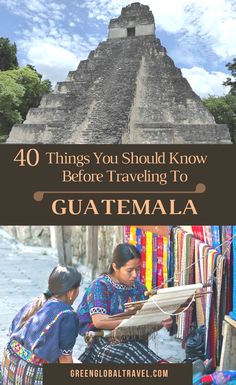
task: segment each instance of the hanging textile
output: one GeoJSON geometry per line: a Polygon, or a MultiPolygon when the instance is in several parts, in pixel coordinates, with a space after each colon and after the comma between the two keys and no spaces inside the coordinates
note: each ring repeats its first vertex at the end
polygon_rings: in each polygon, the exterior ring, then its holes
{"type": "Polygon", "coordinates": [[[168,281],[168,239],[165,237],[163,237],[163,287],[167,288],[168,286],[167,279],[168,281]]]}
{"type": "Polygon", "coordinates": [[[153,243],[152,264],[153,268],[152,277],[152,288],[156,288],[158,284],[158,278],[157,280],[158,270],[157,252],[158,236],[157,234],[153,234],[153,243]]]}
{"type": "MultiPolygon", "coordinates": [[[[186,238],[186,246],[185,250],[186,252],[185,259],[186,257],[185,278],[185,284],[187,285],[192,284],[195,282],[194,275],[194,240],[192,235],[187,233],[186,238]]],[[[184,313],[183,330],[183,347],[185,347],[185,342],[188,335],[189,335],[192,323],[192,317],[193,313],[192,308],[191,308],[184,313]]]]}
{"type": "Polygon", "coordinates": [[[157,247],[157,251],[158,269],[158,281],[157,285],[158,287],[162,287],[163,281],[163,237],[158,237],[157,247]]]}
{"type": "Polygon", "coordinates": [[[212,244],[213,248],[218,250],[219,253],[221,253],[221,248],[219,247],[220,245],[220,231],[219,226],[211,226],[212,230],[212,244]]]}
{"type": "Polygon", "coordinates": [[[152,233],[149,231],[147,231],[146,234],[146,270],[145,281],[147,289],[150,290],[152,289],[152,276],[153,272],[152,267],[152,261],[153,257],[152,244],[153,240],[152,237],[152,233]]]}
{"type": "Polygon", "coordinates": [[[142,249],[142,230],[138,228],[136,230],[136,246],[138,250],[140,253],[141,255],[142,249]]]}
{"type": "Polygon", "coordinates": [[[175,230],[174,228],[170,226],[169,231],[169,240],[168,259],[168,278],[169,280],[168,287],[170,287],[174,286],[174,279],[173,279],[175,271],[175,257],[174,259],[175,251],[175,246],[174,239],[175,235],[175,230]]]}
{"type": "MultiPolygon", "coordinates": [[[[140,254],[141,256],[142,254],[142,230],[138,228],[136,230],[136,246],[140,254]]],[[[140,281],[141,279],[141,268],[139,274],[139,275],[138,279],[139,278],[140,281]]]]}
{"type": "Polygon", "coordinates": [[[144,285],[145,284],[146,276],[146,240],[145,233],[142,229],[141,239],[141,243],[142,247],[141,252],[141,271],[140,275],[141,277],[141,281],[144,285]]]}
{"type": "Polygon", "coordinates": [[[192,226],[192,229],[194,237],[202,241],[203,243],[204,241],[204,233],[203,226],[192,226]]]}
{"type": "Polygon", "coordinates": [[[211,226],[203,226],[204,242],[210,246],[212,246],[212,235],[211,226]]]}
{"type": "Polygon", "coordinates": [[[135,247],[137,242],[136,239],[136,227],[134,226],[130,226],[130,236],[129,243],[133,244],[135,247]]]}
{"type": "Polygon", "coordinates": [[[124,239],[125,243],[129,243],[130,239],[130,226],[125,226],[124,229],[124,239]]]}
{"type": "Polygon", "coordinates": [[[226,312],[228,315],[232,307],[232,289],[231,291],[232,283],[232,273],[233,269],[231,255],[231,245],[230,240],[232,236],[232,226],[222,226],[222,234],[221,238],[222,248],[222,254],[226,256],[227,264],[227,297],[226,312]]]}

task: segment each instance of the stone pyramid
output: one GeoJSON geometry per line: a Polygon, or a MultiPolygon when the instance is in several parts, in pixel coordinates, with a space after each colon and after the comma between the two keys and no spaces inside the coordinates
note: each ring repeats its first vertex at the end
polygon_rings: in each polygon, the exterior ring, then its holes
{"type": "Polygon", "coordinates": [[[120,17],[110,20],[108,38],[106,42],[101,42],[95,50],[90,52],[88,59],[80,62],[77,70],[69,72],[67,79],[57,84],[53,93],[44,96],[38,108],[31,108],[24,123],[13,127],[7,143],[140,143],[157,143],[161,144],[184,143],[230,143],[229,129],[224,125],[217,125],[212,116],[204,106],[201,100],[192,90],[188,82],[182,75],[180,70],[176,68],[173,61],[167,54],[165,49],[155,35],[155,24],[153,15],[148,6],[136,2],[122,9],[120,17]]]}

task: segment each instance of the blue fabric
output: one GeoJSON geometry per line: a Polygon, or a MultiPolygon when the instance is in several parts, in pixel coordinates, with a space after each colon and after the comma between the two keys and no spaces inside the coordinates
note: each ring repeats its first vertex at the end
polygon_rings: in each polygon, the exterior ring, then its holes
{"type": "Polygon", "coordinates": [[[147,299],[144,294],[146,287],[137,280],[132,288],[122,284],[117,284],[113,282],[108,274],[104,274],[93,281],[87,290],[80,305],[77,310],[79,321],[79,333],[84,336],[87,331],[96,330],[93,324],[91,316],[95,314],[107,314],[112,315],[121,313],[125,310],[124,305],[125,303],[147,299]]]}
{"type": "Polygon", "coordinates": [[[67,310],[73,310],[72,307],[64,302],[54,299],[49,299],[43,306],[43,307],[28,320],[23,327],[20,327],[20,321],[25,313],[28,309],[30,304],[25,305],[16,316],[13,321],[10,329],[11,333],[10,339],[15,339],[27,349],[31,351],[35,341],[38,341],[33,351],[38,357],[44,359],[49,363],[56,362],[61,355],[71,354],[78,334],[79,321],[77,315],[74,311],[70,311],[62,314],[60,316],[47,332],[40,337],[40,335],[45,329],[55,318],[60,312],[67,310]]]}

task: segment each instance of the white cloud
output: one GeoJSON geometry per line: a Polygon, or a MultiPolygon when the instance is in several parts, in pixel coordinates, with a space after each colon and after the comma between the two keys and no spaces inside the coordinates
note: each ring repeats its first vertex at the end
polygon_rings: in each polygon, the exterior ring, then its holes
{"type": "Polygon", "coordinates": [[[225,94],[229,91],[229,87],[224,87],[223,84],[227,77],[227,74],[222,72],[209,72],[202,68],[198,67],[193,67],[189,69],[185,68],[182,68],[182,72],[183,76],[187,79],[191,86],[194,91],[201,97],[206,97],[210,95],[220,96],[225,94]]]}
{"type": "Polygon", "coordinates": [[[63,48],[46,42],[39,41],[35,43],[29,48],[28,55],[29,62],[36,67],[37,70],[44,75],[44,78],[48,78],[54,83],[60,80],[62,81],[66,78],[67,74],[70,70],[76,69],[79,61],[79,58],[73,53],[63,48]]]}

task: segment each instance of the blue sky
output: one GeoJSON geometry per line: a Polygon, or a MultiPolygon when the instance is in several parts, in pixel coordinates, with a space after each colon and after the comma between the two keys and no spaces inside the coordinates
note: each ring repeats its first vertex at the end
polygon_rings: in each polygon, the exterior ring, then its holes
{"type": "MultiPolygon", "coordinates": [[[[18,57],[20,65],[31,64],[46,78],[50,79],[54,84],[58,81],[65,79],[68,71],[76,69],[80,60],[86,58],[91,50],[95,48],[99,42],[107,39],[107,27],[110,19],[119,15],[122,7],[133,1],[126,0],[0,0],[0,36],[8,37],[12,42],[16,42],[18,49],[18,57]]],[[[228,92],[221,84],[228,75],[225,65],[236,56],[236,0],[145,0],[141,3],[149,5],[154,14],[156,26],[156,34],[166,48],[169,54],[188,80],[195,91],[201,96],[207,96],[208,94],[221,95],[228,92]]]]}

